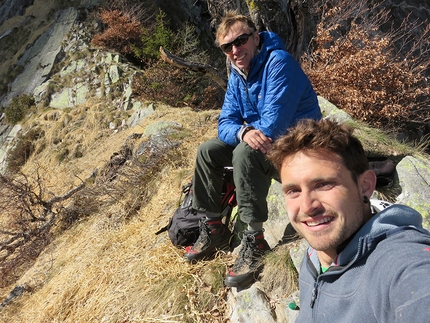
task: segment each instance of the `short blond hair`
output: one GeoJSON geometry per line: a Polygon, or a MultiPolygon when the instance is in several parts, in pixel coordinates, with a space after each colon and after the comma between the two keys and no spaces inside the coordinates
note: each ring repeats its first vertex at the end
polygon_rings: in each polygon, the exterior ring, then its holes
{"type": "Polygon", "coordinates": [[[239,14],[237,10],[233,10],[235,11],[227,11],[225,15],[222,19],[217,29],[216,34],[216,41],[215,41],[217,45],[220,45],[219,40],[227,35],[230,29],[236,22],[240,22],[242,23],[250,29],[250,32],[254,32],[257,31],[256,27],[253,21],[248,17],[244,15],[240,14],[239,14]]]}

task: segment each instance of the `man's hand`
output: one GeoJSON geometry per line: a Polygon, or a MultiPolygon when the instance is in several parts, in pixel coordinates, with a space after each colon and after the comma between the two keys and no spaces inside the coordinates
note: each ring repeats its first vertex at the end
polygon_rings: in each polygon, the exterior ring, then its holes
{"type": "Polygon", "coordinates": [[[254,129],[246,132],[243,137],[242,140],[248,144],[249,146],[255,150],[259,150],[264,154],[265,154],[270,151],[272,147],[271,142],[272,144],[272,139],[264,135],[264,133],[259,130],[254,129]]]}

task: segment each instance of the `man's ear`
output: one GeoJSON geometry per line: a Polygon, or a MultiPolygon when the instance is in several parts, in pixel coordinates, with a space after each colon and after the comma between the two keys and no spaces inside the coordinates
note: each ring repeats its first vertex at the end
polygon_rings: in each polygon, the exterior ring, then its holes
{"type": "Polygon", "coordinates": [[[370,198],[374,191],[376,184],[377,178],[375,173],[371,170],[366,170],[365,172],[360,175],[358,180],[361,188],[361,192],[362,196],[366,196],[370,198]]]}
{"type": "Polygon", "coordinates": [[[255,40],[255,45],[256,43],[258,48],[260,41],[260,36],[258,31],[255,31],[253,36],[255,40]]]}

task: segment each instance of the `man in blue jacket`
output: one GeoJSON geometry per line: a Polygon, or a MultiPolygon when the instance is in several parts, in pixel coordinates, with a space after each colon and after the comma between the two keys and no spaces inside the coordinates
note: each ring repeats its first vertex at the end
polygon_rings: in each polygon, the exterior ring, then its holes
{"type": "Polygon", "coordinates": [[[280,177],[276,170],[266,158],[266,153],[271,150],[272,142],[285,132],[287,128],[302,118],[321,119],[321,114],[316,95],[310,82],[298,64],[290,54],[286,52],[285,45],[279,36],[271,32],[257,32],[254,24],[248,17],[228,11],[217,29],[216,40],[231,63],[231,70],[224,102],[218,124],[218,137],[200,145],[197,154],[193,185],[193,208],[205,214],[205,220],[201,222],[199,239],[194,245],[186,248],[185,258],[190,262],[210,257],[219,249],[227,247],[231,233],[221,221],[220,214],[223,170],[225,166],[232,166],[240,219],[248,226],[243,233],[240,252],[233,268],[228,274],[225,281],[227,286],[238,287],[247,287],[255,280],[261,267],[260,258],[270,248],[263,236],[263,223],[269,218],[266,199],[272,178],[280,177]]]}
{"type": "Polygon", "coordinates": [[[353,129],[329,120],[304,120],[276,141],[269,157],[279,171],[289,219],[296,231],[308,241],[310,246],[301,266],[299,279],[300,297],[300,313],[295,323],[364,322],[369,323],[426,322],[430,321],[430,234],[422,226],[422,216],[410,207],[393,204],[379,210],[369,201],[376,185],[376,174],[368,167],[368,161],[360,141],[352,135],[353,129]]]}

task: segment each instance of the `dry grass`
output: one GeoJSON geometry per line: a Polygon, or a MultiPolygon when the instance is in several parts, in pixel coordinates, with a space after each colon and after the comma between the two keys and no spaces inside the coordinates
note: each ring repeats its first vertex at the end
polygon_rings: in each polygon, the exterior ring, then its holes
{"type": "MultiPolygon", "coordinates": [[[[131,223],[119,225],[107,219],[94,219],[78,225],[70,232],[56,241],[44,255],[50,265],[41,279],[41,287],[31,295],[25,295],[20,303],[24,304],[14,316],[14,322],[143,322],[177,318],[176,322],[185,322],[185,313],[192,317],[197,317],[204,314],[193,301],[191,290],[208,289],[208,283],[199,279],[196,273],[202,268],[188,266],[182,259],[180,251],[171,246],[163,237],[159,242],[146,225],[145,220],[136,220],[131,223]]],[[[212,299],[213,306],[217,305],[217,299],[212,299]]],[[[224,270],[219,259],[219,270],[224,270]]],[[[214,296],[217,293],[209,289],[210,294],[214,296]]]]}
{"type": "MultiPolygon", "coordinates": [[[[53,194],[59,194],[67,188],[73,187],[95,169],[103,166],[114,152],[118,151],[131,133],[143,133],[148,125],[161,121],[173,121],[182,125],[185,136],[181,138],[180,167],[175,160],[166,161],[159,173],[153,174],[152,191],[138,213],[130,217],[125,217],[127,199],[133,198],[131,193],[115,203],[103,206],[98,213],[88,217],[80,218],[68,231],[55,230],[57,235],[33,265],[17,283],[0,290],[0,299],[4,299],[16,285],[26,286],[26,291],[19,299],[0,311],[0,322],[223,322],[227,310],[225,300],[226,290],[223,286],[223,279],[227,268],[233,261],[232,256],[222,256],[212,261],[190,266],[182,258],[183,251],[172,246],[166,233],[156,237],[155,232],[167,223],[174,210],[180,196],[181,186],[191,178],[196,151],[199,144],[216,135],[216,117],[220,111],[193,112],[190,108],[172,108],[156,105],[156,112],[137,126],[116,133],[101,126],[98,118],[103,118],[103,107],[94,104],[80,107],[72,111],[45,111],[42,118],[28,122],[46,128],[45,140],[50,143],[24,167],[24,171],[31,173],[33,164],[44,168],[44,181],[53,194]],[[59,134],[70,144],[79,139],[85,148],[82,158],[71,158],[63,163],[52,157],[53,140],[59,134]],[[72,126],[79,121],[79,127],[72,126]]],[[[261,284],[271,293],[271,297],[283,297],[296,287],[296,274],[289,259],[287,246],[282,246],[268,256],[261,284]]],[[[364,128],[356,131],[369,148],[375,143],[374,135],[364,128]]],[[[389,140],[383,150],[400,154],[389,140]]]]}
{"type": "MultiPolygon", "coordinates": [[[[60,163],[50,155],[48,148],[31,160],[23,170],[30,172],[33,164],[44,165],[44,181],[56,195],[67,187],[72,187],[94,169],[103,165],[114,152],[118,151],[130,134],[144,132],[146,125],[159,121],[174,121],[183,125],[184,130],[192,134],[182,143],[183,160],[181,169],[174,168],[168,163],[159,175],[154,174],[157,184],[152,198],[136,216],[127,221],[120,216],[124,207],[120,202],[105,208],[99,214],[80,220],[69,230],[58,236],[42,254],[34,265],[16,284],[26,286],[27,292],[16,302],[11,304],[0,312],[0,321],[15,322],[217,322],[224,310],[224,289],[222,283],[226,268],[226,257],[191,267],[183,261],[181,251],[172,246],[166,233],[158,237],[153,233],[166,224],[174,209],[180,195],[180,187],[191,178],[195,155],[198,144],[216,135],[216,116],[219,111],[209,111],[198,114],[187,108],[173,109],[160,106],[153,115],[136,127],[115,133],[107,132],[101,137],[97,123],[98,114],[96,108],[81,108],[81,113],[59,111],[55,122],[48,118],[42,118],[38,125],[47,129],[46,140],[50,140],[74,121],[83,118],[82,126],[68,133],[72,139],[81,136],[88,147],[82,158],[70,160],[66,163],[60,163]]],[[[0,290],[0,296],[3,300],[14,286],[0,290]]]]}
{"type": "MultiPolygon", "coordinates": [[[[194,138],[188,138],[181,146],[181,150],[191,154],[195,153],[197,144],[216,135],[216,123],[215,116],[220,113],[216,111],[209,111],[199,114],[193,113],[189,108],[171,109],[165,106],[156,104],[156,110],[154,114],[148,117],[140,125],[117,132],[108,128],[110,120],[118,120],[127,119],[133,111],[128,112],[115,110],[101,102],[89,102],[73,109],[51,110],[44,111],[40,116],[27,122],[30,127],[38,127],[46,132],[44,137],[37,141],[35,150],[40,152],[28,160],[28,165],[37,163],[51,169],[45,173],[45,180],[54,183],[73,185],[80,182],[80,179],[85,178],[96,168],[101,168],[110,158],[113,153],[118,151],[124,144],[128,136],[134,133],[144,133],[146,126],[152,123],[169,120],[183,125],[185,131],[189,132],[194,138]],[[81,145],[83,156],[76,159],[71,153],[77,144],[81,145]],[[64,148],[71,152],[64,161],[59,160],[58,156],[64,148]],[[206,122],[213,122],[209,126],[206,122]]],[[[191,156],[189,167],[193,165],[195,156],[191,156]]]]}
{"type": "MultiPolygon", "coordinates": [[[[156,112],[137,126],[116,133],[99,126],[96,119],[103,116],[103,109],[94,104],[71,111],[55,111],[58,116],[38,119],[38,126],[46,128],[45,140],[50,141],[57,132],[73,129],[68,132],[70,145],[77,138],[81,138],[86,150],[81,158],[73,158],[61,163],[49,154],[51,144],[37,155],[24,167],[24,171],[31,173],[33,165],[44,165],[44,181],[53,194],[58,194],[78,183],[96,168],[102,167],[113,153],[119,150],[131,133],[143,133],[148,125],[161,121],[173,121],[183,125],[182,131],[187,134],[181,140],[180,166],[173,160],[165,162],[160,172],[153,174],[152,191],[138,213],[130,217],[125,217],[127,200],[121,200],[102,207],[98,213],[88,217],[80,218],[68,231],[56,230],[57,235],[33,265],[17,283],[0,290],[0,299],[4,299],[16,285],[26,286],[26,292],[17,300],[0,311],[0,322],[216,322],[223,322],[227,309],[225,301],[226,290],[223,286],[223,279],[227,268],[233,261],[232,256],[222,256],[212,261],[190,266],[182,258],[183,251],[172,246],[166,233],[156,237],[155,232],[167,223],[174,210],[180,196],[181,186],[191,178],[196,151],[199,144],[216,135],[216,117],[220,111],[193,112],[190,108],[172,108],[156,105],[156,112]],[[80,127],[69,126],[80,119],[80,127]]],[[[268,256],[261,284],[274,298],[283,297],[296,287],[296,277],[289,258],[287,246],[282,246],[268,256]]],[[[357,131],[369,148],[374,144],[374,134],[363,128],[357,131]]],[[[389,140],[387,146],[380,148],[391,152],[394,146],[389,140]]],[[[46,111],[46,115],[52,115],[54,111],[46,111]]],[[[132,199],[132,195],[126,195],[124,199],[132,199]]]]}
{"type": "Polygon", "coordinates": [[[267,292],[270,293],[272,297],[281,298],[285,298],[287,297],[297,290],[298,282],[298,274],[295,268],[290,255],[290,249],[294,247],[294,243],[282,245],[275,249],[265,257],[264,265],[264,269],[261,282],[267,292]]]}

